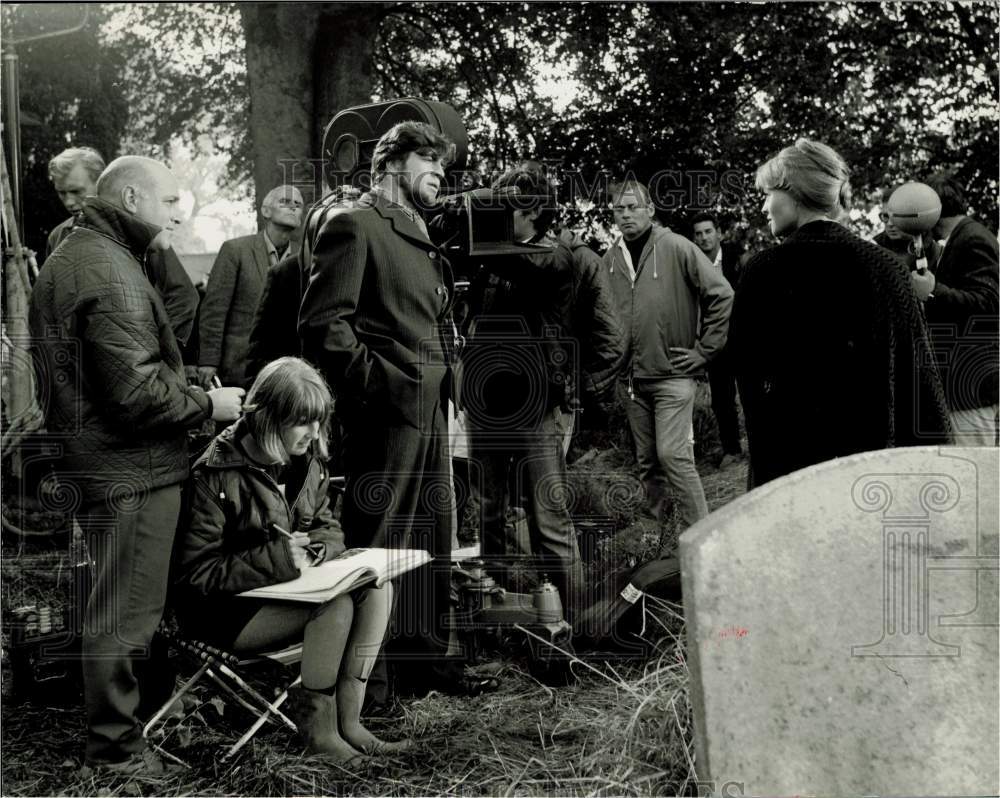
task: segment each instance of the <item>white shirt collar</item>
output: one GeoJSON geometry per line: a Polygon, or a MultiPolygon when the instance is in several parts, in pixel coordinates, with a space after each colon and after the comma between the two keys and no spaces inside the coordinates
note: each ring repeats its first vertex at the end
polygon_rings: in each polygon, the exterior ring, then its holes
{"type": "Polygon", "coordinates": [[[623,236],[618,238],[618,245],[620,249],[627,273],[633,283],[636,281],[636,272],[630,252],[623,236]]]}
{"type": "Polygon", "coordinates": [[[265,244],[269,253],[273,253],[278,260],[281,260],[285,252],[287,251],[289,244],[286,244],[283,252],[279,252],[265,230],[264,233],[265,244]]]}

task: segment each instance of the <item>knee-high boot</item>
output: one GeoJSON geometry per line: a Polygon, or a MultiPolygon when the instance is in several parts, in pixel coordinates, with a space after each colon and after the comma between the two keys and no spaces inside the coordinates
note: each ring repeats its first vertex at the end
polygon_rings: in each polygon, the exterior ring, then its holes
{"type": "Polygon", "coordinates": [[[392,754],[407,750],[412,743],[408,740],[389,743],[381,740],[364,727],[360,718],[361,709],[365,694],[366,680],[342,672],[337,685],[337,705],[339,725],[343,737],[352,745],[368,754],[392,754]]]}
{"type": "Polygon", "coordinates": [[[350,765],[361,759],[360,753],[343,738],[338,729],[338,700],[336,695],[330,695],[299,686],[289,689],[289,696],[286,706],[290,717],[295,723],[308,752],[325,754],[340,765],[350,765]]]}

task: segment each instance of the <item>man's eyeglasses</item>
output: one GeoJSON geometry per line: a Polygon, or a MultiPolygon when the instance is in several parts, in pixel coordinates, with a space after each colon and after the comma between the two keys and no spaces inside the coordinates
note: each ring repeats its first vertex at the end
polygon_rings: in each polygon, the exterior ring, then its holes
{"type": "Polygon", "coordinates": [[[890,214],[886,212],[879,212],[879,219],[884,223],[890,221],[890,214]]]}

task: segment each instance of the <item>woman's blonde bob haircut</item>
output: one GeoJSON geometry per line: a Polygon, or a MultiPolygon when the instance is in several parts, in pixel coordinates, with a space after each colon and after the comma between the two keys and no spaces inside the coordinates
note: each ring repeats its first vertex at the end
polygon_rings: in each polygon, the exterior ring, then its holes
{"type": "Polygon", "coordinates": [[[844,215],[851,206],[851,189],[847,164],[837,152],[827,145],[801,137],[793,146],[788,147],[759,167],[756,174],[756,185],[758,189],[767,192],[778,190],[787,192],[797,201],[808,209],[824,213],[836,220],[844,215]]]}
{"type": "Polygon", "coordinates": [[[315,368],[302,359],[294,357],[284,357],[267,364],[259,373],[247,395],[244,407],[246,422],[251,433],[263,452],[276,461],[286,461],[287,457],[281,438],[281,431],[289,427],[319,422],[319,434],[315,444],[319,455],[325,458],[328,454],[328,427],[332,411],[332,395],[326,383],[315,368]]]}

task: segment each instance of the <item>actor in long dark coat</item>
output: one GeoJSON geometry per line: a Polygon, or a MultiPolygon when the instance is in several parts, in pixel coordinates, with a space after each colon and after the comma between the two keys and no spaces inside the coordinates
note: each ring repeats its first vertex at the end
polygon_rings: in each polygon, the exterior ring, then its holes
{"type": "MultiPolygon", "coordinates": [[[[443,177],[442,159],[451,149],[450,142],[427,125],[405,121],[380,139],[373,158],[374,191],[365,195],[352,207],[329,213],[312,248],[309,279],[300,311],[299,328],[305,357],[318,366],[335,391],[337,418],[342,427],[346,488],[341,518],[348,547],[375,546],[427,549],[435,558],[430,568],[420,568],[400,584],[396,621],[412,642],[407,653],[424,657],[438,667],[447,650],[445,623],[449,606],[452,487],[447,458],[447,402],[452,382],[452,353],[455,335],[451,315],[455,283],[449,263],[428,237],[419,209],[433,202],[443,177]]],[[[441,689],[461,689],[461,672],[437,667],[422,677],[441,689]]]]}

